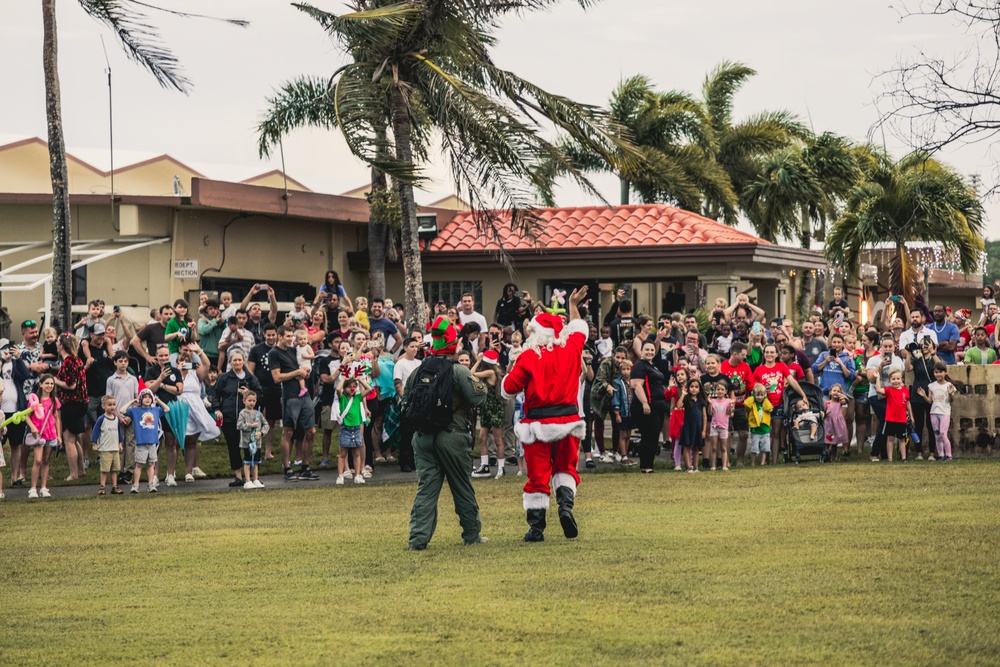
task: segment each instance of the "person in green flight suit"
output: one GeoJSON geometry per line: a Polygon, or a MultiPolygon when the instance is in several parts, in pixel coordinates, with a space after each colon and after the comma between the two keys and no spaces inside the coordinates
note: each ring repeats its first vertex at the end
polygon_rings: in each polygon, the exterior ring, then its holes
{"type": "MultiPolygon", "coordinates": [[[[413,448],[418,484],[410,519],[409,550],[418,551],[425,549],[436,528],[439,497],[443,482],[447,479],[462,530],[464,544],[486,543],[487,539],[481,535],[481,516],[471,480],[473,438],[467,418],[467,409],[483,405],[489,389],[483,382],[473,377],[468,369],[458,363],[450,363],[452,378],[452,415],[446,428],[432,432],[421,432],[418,427],[414,429],[413,448]]],[[[430,354],[421,365],[440,364],[443,358],[451,362],[457,353],[458,331],[445,317],[438,317],[431,327],[432,344],[430,354]]],[[[404,396],[414,397],[413,387],[422,374],[418,368],[409,376],[404,396]]]]}

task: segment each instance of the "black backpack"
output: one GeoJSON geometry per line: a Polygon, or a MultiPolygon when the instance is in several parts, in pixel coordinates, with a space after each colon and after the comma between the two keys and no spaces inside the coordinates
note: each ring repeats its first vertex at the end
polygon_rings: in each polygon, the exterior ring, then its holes
{"type": "Polygon", "coordinates": [[[416,376],[405,398],[402,416],[417,432],[430,434],[449,429],[453,414],[452,399],[453,375],[452,368],[455,362],[445,357],[432,356],[425,359],[415,372],[416,376]]]}

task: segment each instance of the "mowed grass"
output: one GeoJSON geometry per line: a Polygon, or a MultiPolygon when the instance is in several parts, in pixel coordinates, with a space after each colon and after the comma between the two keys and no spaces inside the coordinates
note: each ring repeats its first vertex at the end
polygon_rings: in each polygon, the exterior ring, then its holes
{"type": "Polygon", "coordinates": [[[253,492],[68,499],[0,504],[0,612],[5,623],[0,648],[4,665],[89,665],[125,660],[136,664],[393,665],[451,664],[902,665],[996,665],[1000,654],[998,461],[942,463],[853,464],[642,476],[631,472],[586,475],[578,497],[579,539],[566,541],[551,510],[546,543],[521,544],[524,527],[518,479],[476,480],[488,544],[464,547],[446,490],[435,537],[425,552],[406,552],[408,514],[415,487],[409,484],[253,492]]]}

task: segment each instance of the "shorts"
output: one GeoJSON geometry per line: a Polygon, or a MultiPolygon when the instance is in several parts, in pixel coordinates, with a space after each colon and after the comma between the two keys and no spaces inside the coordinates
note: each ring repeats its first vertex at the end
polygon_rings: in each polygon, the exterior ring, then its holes
{"type": "Polygon", "coordinates": [[[739,432],[746,432],[750,429],[746,415],[745,407],[741,405],[734,406],[734,412],[731,421],[731,430],[739,432]]]}
{"type": "Polygon", "coordinates": [[[907,430],[907,424],[900,422],[891,422],[885,421],[882,425],[881,434],[887,437],[905,438],[908,435],[907,430]]]}
{"type": "Polygon", "coordinates": [[[865,393],[857,394],[853,397],[857,405],[869,405],[869,400],[868,396],[867,391],[865,393]]]}
{"type": "Polygon", "coordinates": [[[112,472],[116,473],[121,471],[121,460],[120,453],[116,451],[112,452],[99,452],[100,464],[100,473],[107,473],[112,472]]]}
{"type": "Polygon", "coordinates": [[[250,448],[241,448],[242,459],[244,464],[250,466],[255,466],[260,464],[262,460],[262,450],[258,447],[252,454],[250,448]]]}
{"type": "Polygon", "coordinates": [[[343,449],[351,449],[360,448],[363,444],[362,430],[360,426],[341,426],[339,437],[339,447],[343,449]]]}
{"type": "Polygon", "coordinates": [[[620,424],[616,424],[617,428],[621,431],[621,430],[630,431],[634,428],[633,419],[629,416],[622,416],[620,424]]]}
{"type": "Polygon", "coordinates": [[[156,464],[158,461],[157,448],[159,446],[152,444],[137,444],[135,447],[135,462],[137,466],[152,464],[156,464]]]}
{"type": "Polygon", "coordinates": [[[263,390],[263,401],[262,410],[267,421],[272,422],[277,421],[282,419],[282,406],[280,390],[263,390]]]}
{"type": "Polygon", "coordinates": [[[87,424],[95,424],[99,416],[104,413],[101,403],[102,397],[89,397],[87,407],[87,424]]]}
{"type": "Polygon", "coordinates": [[[729,433],[728,427],[721,427],[714,426],[710,427],[709,436],[715,436],[721,439],[728,439],[729,433]]]}
{"type": "Polygon", "coordinates": [[[46,447],[54,449],[58,447],[58,439],[52,439],[50,440],[42,440],[33,445],[27,443],[23,443],[27,446],[32,447],[46,447]]]}
{"type": "Polygon", "coordinates": [[[772,423],[775,423],[776,420],[779,421],[784,417],[783,409],[783,405],[779,403],[778,405],[774,405],[772,410],[771,419],[772,423]]]}
{"type": "Polygon", "coordinates": [[[750,452],[752,455],[763,454],[769,454],[771,449],[771,441],[770,434],[761,434],[751,433],[749,437],[750,439],[750,452]]]}
{"type": "Polygon", "coordinates": [[[86,432],[86,421],[89,403],[77,402],[65,402],[61,407],[60,412],[63,431],[74,434],[80,434],[86,432]]]}
{"type": "Polygon", "coordinates": [[[285,428],[299,428],[308,430],[315,427],[315,413],[312,399],[308,397],[293,397],[282,399],[282,423],[285,428]]]}
{"type": "Polygon", "coordinates": [[[321,410],[320,424],[323,429],[327,431],[332,431],[338,427],[338,423],[332,419],[332,406],[328,405],[324,405],[321,410]]]}

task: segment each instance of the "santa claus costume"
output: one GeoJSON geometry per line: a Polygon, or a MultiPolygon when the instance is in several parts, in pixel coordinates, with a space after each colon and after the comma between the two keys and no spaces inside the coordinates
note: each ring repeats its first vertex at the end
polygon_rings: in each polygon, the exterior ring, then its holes
{"type": "MultiPolygon", "coordinates": [[[[578,401],[579,381],[584,345],[589,332],[588,324],[577,316],[576,301],[571,301],[573,319],[565,327],[560,316],[545,312],[539,314],[530,321],[531,333],[515,363],[502,382],[501,391],[504,398],[511,398],[523,391],[525,416],[515,427],[515,433],[523,445],[528,480],[524,487],[523,502],[530,528],[523,541],[539,542],[544,540],[545,519],[550,500],[550,483],[554,486],[561,524],[566,538],[575,538],[579,532],[572,512],[576,488],[580,481],[577,471],[580,441],[585,434],[585,422],[581,419],[578,401]]],[[[583,298],[585,288],[573,295],[583,298]]]]}

